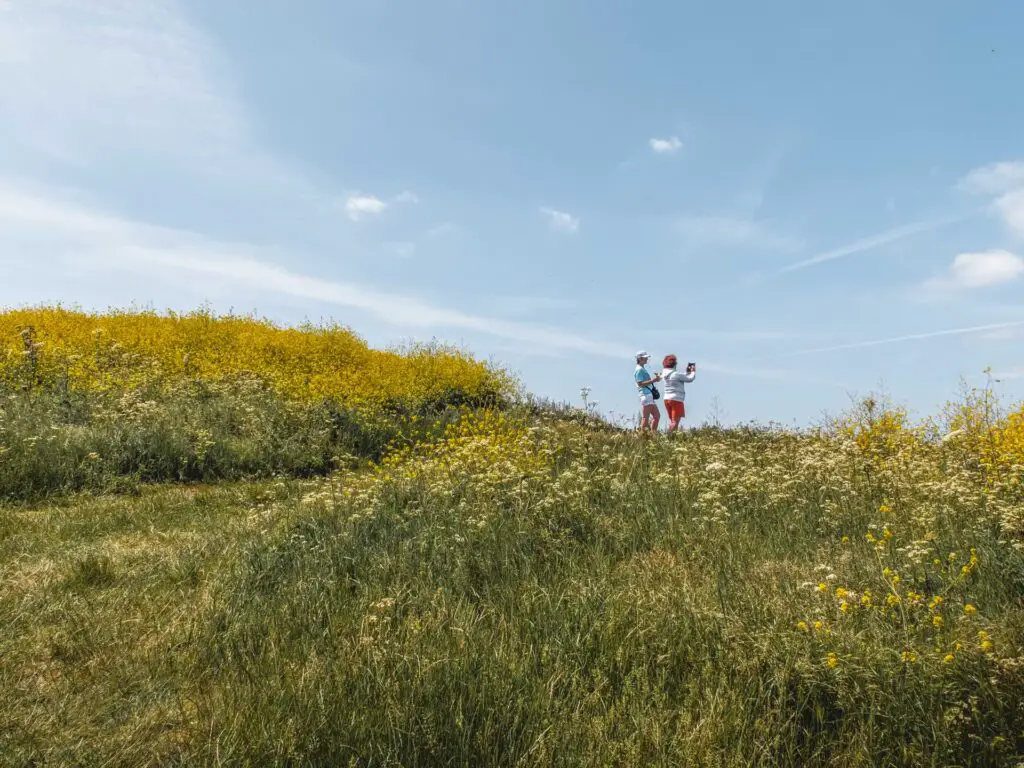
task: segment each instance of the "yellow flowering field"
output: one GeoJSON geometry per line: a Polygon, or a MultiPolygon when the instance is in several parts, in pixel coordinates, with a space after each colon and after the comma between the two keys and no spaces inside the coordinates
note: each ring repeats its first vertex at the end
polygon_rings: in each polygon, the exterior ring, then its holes
{"type": "Polygon", "coordinates": [[[332,325],[284,328],[250,317],[222,317],[203,311],[184,314],[126,311],[91,314],[55,307],[0,312],[0,381],[68,387],[81,390],[132,389],[149,386],[172,387],[184,379],[212,381],[243,374],[261,376],[281,395],[306,401],[328,398],[349,404],[378,408],[388,404],[411,406],[453,398],[469,401],[491,401],[511,392],[511,382],[504,374],[456,349],[421,347],[398,352],[374,350],[347,328],[332,325]]]}

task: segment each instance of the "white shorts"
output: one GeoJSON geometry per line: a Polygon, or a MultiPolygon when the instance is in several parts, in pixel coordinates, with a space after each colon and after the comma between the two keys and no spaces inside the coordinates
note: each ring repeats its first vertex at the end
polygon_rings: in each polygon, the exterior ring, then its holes
{"type": "Polygon", "coordinates": [[[656,406],[657,402],[650,393],[641,393],[639,396],[641,408],[649,406],[656,406]]]}

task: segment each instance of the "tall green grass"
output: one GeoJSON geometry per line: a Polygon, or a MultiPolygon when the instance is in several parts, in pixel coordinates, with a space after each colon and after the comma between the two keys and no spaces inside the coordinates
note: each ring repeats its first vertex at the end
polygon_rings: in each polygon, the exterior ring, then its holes
{"type": "Polygon", "coordinates": [[[937,446],[883,465],[841,442],[772,432],[710,430],[672,440],[654,440],[556,423],[521,429],[516,440],[487,435],[428,450],[370,474],[346,473],[328,479],[144,490],[139,498],[105,497],[4,511],[0,531],[0,687],[0,757],[5,764],[167,765],[1014,765],[1024,759],[1024,557],[999,522],[1024,496],[1014,485],[990,491],[956,453],[937,446]],[[844,616],[831,593],[839,585],[884,596],[889,563],[918,591],[946,596],[944,629],[868,610],[844,616]],[[957,567],[903,566],[899,547],[916,542],[919,524],[935,535],[929,544],[957,567]],[[894,542],[883,551],[865,538],[889,503],[894,542]],[[962,579],[958,570],[972,548],[981,563],[962,579]],[[978,629],[996,640],[993,653],[978,649],[978,629]],[[798,627],[819,618],[830,631],[816,634],[798,627]],[[487,450],[504,459],[476,463],[487,450]]]}
{"type": "Polygon", "coordinates": [[[141,484],[155,482],[206,482],[281,475],[305,477],[322,474],[354,462],[377,461],[395,446],[431,438],[462,414],[464,397],[454,391],[446,401],[425,403],[417,409],[369,410],[347,408],[333,401],[305,402],[285,398],[258,378],[237,377],[216,382],[190,381],[170,390],[163,388],[85,392],[45,387],[26,389],[0,386],[0,500],[25,502],[85,490],[102,493],[136,491],[141,484]]]}

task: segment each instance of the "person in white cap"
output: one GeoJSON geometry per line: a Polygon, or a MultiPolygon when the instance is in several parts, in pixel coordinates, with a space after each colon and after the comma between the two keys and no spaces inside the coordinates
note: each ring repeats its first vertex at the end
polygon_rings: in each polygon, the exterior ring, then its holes
{"type": "Polygon", "coordinates": [[[636,355],[636,367],[634,375],[635,383],[638,388],[641,407],[642,408],[640,430],[649,429],[653,432],[658,430],[660,419],[660,412],[656,402],[657,391],[654,385],[661,379],[660,374],[651,375],[647,370],[646,365],[650,358],[648,352],[640,351],[636,355]]]}

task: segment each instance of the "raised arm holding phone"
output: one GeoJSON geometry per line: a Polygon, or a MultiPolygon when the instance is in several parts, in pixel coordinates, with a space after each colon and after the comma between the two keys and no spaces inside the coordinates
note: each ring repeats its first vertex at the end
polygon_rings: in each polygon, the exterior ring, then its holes
{"type": "Polygon", "coordinates": [[[669,420],[668,432],[674,432],[678,430],[681,422],[685,417],[685,384],[694,382],[696,374],[696,363],[692,362],[687,364],[685,373],[677,370],[678,362],[676,356],[669,354],[663,360],[664,369],[660,377],[665,383],[665,405],[669,420]]]}

